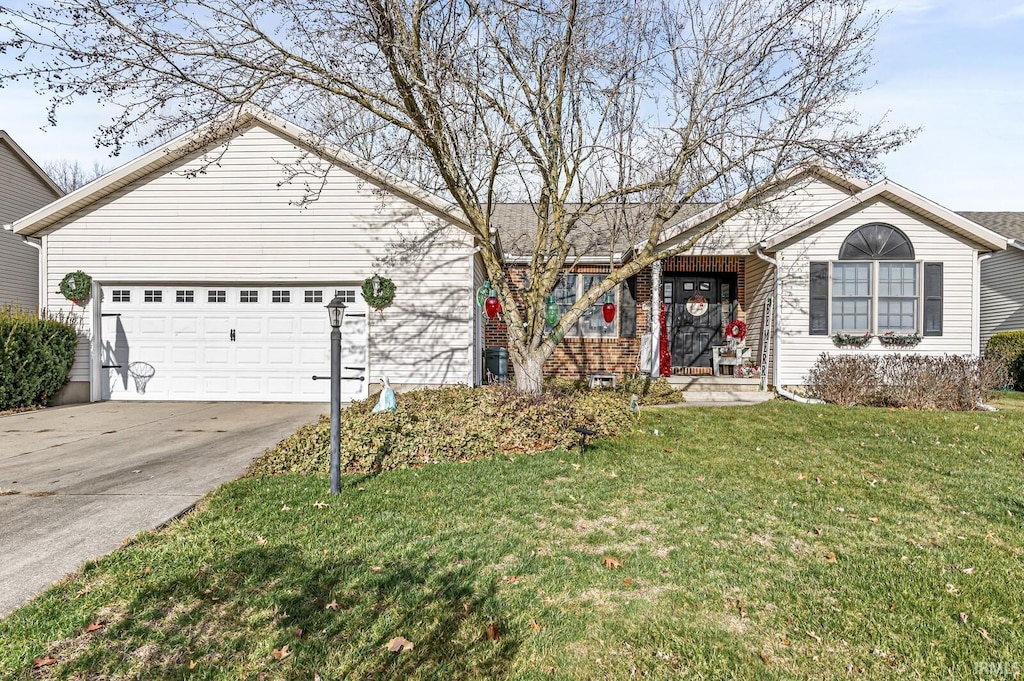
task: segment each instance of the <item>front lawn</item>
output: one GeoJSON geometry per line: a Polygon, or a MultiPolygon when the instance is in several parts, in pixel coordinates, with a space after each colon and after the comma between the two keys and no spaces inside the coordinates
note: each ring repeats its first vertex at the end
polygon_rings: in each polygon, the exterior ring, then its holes
{"type": "Polygon", "coordinates": [[[647,410],[638,433],[590,447],[584,460],[566,451],[344,477],[342,493],[332,499],[322,474],[247,478],[227,485],[204,501],[201,510],[106,557],[0,622],[0,678],[286,679],[436,679],[805,678],[986,678],[1024,667],[1024,398],[1003,397],[1000,413],[930,413],[801,405],[777,400],[754,407],[647,410]],[[390,653],[385,646],[398,636],[415,644],[410,651],[390,653]]]}

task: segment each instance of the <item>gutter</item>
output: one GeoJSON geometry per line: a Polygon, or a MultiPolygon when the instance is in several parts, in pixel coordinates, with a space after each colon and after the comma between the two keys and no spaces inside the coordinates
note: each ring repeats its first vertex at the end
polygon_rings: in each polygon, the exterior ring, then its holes
{"type": "Polygon", "coordinates": [[[781,344],[778,339],[781,304],[781,281],[780,270],[777,260],[767,255],[758,247],[754,252],[757,257],[775,267],[775,277],[772,308],[774,318],[775,338],[774,347],[773,382],[776,394],[790,400],[805,404],[825,404],[824,400],[804,397],[791,392],[783,388],[778,381],[778,372],[780,364],[780,354],[781,344]]]}

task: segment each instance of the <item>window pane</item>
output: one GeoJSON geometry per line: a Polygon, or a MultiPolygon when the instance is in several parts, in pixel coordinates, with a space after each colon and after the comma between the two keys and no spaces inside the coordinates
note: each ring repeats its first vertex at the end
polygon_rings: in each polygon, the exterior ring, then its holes
{"type": "Polygon", "coordinates": [[[903,299],[879,298],[879,332],[891,331],[912,332],[916,330],[916,299],[903,299]]]}
{"type": "MultiPolygon", "coordinates": [[[[605,322],[602,309],[604,304],[604,298],[602,298],[585,311],[580,324],[583,336],[600,337],[614,336],[615,332],[614,318],[611,323],[605,322]]],[[[583,293],[599,283],[607,276],[603,274],[583,275],[583,293]]]]}
{"type": "Polygon", "coordinates": [[[304,295],[304,299],[306,303],[318,303],[323,302],[323,290],[305,290],[304,295]]]}
{"type": "MultiPolygon", "coordinates": [[[[559,309],[559,317],[564,316],[576,301],[577,297],[577,276],[573,274],[567,274],[562,277],[555,286],[552,294],[559,309]]],[[[565,331],[567,336],[579,335],[579,331],[578,324],[572,328],[565,331]]]]}
{"type": "Polygon", "coordinates": [[[258,303],[258,290],[242,290],[240,293],[240,303],[258,303]]]}
{"type": "Polygon", "coordinates": [[[208,290],[208,302],[213,303],[222,303],[226,302],[226,290],[208,290]]]}
{"type": "Polygon", "coordinates": [[[917,293],[916,278],[916,265],[912,263],[880,263],[879,270],[879,295],[887,297],[916,297],[917,293]]]}

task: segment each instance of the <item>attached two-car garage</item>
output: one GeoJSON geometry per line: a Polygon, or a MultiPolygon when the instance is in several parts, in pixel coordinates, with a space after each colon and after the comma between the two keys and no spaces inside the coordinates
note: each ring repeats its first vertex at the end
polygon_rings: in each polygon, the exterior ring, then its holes
{"type": "Polygon", "coordinates": [[[328,377],[330,369],[329,323],[325,304],[339,294],[348,305],[342,331],[342,400],[359,399],[367,395],[367,307],[354,287],[329,284],[251,284],[234,286],[194,283],[103,283],[99,296],[100,334],[96,347],[101,399],[146,400],[326,401],[330,396],[328,380],[313,380],[313,376],[328,377]]]}

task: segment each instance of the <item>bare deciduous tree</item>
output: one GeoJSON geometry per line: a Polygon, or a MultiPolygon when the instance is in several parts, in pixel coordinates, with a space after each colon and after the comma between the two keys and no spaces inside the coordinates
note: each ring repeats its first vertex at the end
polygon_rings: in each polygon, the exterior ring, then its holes
{"type": "Polygon", "coordinates": [[[609,290],[658,260],[686,251],[693,239],[664,247],[665,230],[687,204],[736,198],[716,224],[763,196],[780,170],[813,159],[870,176],[876,157],[908,140],[909,131],[861,123],[848,102],[860,90],[879,17],[861,0],[585,0],[244,0],[62,0],[4,11],[4,49],[25,53],[25,69],[3,78],[30,78],[53,96],[54,109],[86,94],[121,104],[123,113],[98,131],[97,140],[116,149],[133,135],[145,142],[198,124],[247,102],[299,122],[325,138],[346,142],[376,164],[450,198],[479,238],[489,277],[500,295],[508,324],[510,352],[520,391],[540,392],[542,365],[569,328],[609,290]],[[545,328],[544,305],[572,255],[572,236],[598,211],[627,206],[616,242],[633,246],[609,275],[580,297],[551,330],[545,328]],[[527,289],[518,308],[490,229],[495,204],[510,200],[530,202],[537,216],[527,289]]]}
{"type": "Polygon", "coordinates": [[[46,173],[64,192],[69,193],[104,175],[108,171],[98,162],[94,162],[91,168],[86,168],[78,161],[73,161],[66,159],[60,159],[52,161],[44,162],[41,167],[46,173]]]}

